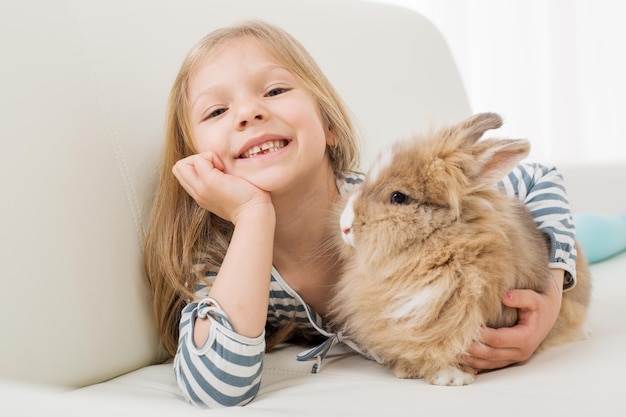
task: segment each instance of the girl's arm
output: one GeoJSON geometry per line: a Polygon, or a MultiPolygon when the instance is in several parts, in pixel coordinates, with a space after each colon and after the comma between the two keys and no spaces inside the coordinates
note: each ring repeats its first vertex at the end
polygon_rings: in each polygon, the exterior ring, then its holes
{"type": "Polygon", "coordinates": [[[465,363],[478,371],[501,368],[516,363],[525,361],[531,356],[553,327],[559,314],[563,291],[572,288],[575,283],[575,274],[576,250],[574,244],[575,231],[562,177],[555,169],[536,164],[520,164],[500,184],[508,194],[519,197],[530,211],[540,231],[547,237],[550,244],[549,264],[554,282],[545,293],[540,293],[530,290],[514,290],[507,292],[502,301],[505,305],[518,309],[518,322],[514,327],[496,329],[486,328],[482,330],[480,343],[475,343],[469,348],[465,363]]]}
{"type": "Polygon", "coordinates": [[[576,271],[575,267],[577,254],[575,244],[575,228],[563,179],[560,173],[553,167],[548,167],[536,164],[519,164],[500,184],[508,195],[518,197],[525,205],[530,212],[538,228],[547,238],[550,244],[549,263],[550,268],[562,269],[565,275],[564,290],[570,289],[575,285],[576,271]]]}
{"type": "MultiPolygon", "coordinates": [[[[269,193],[258,188],[244,179],[225,174],[223,164],[215,154],[208,152],[188,157],[176,163],[172,171],[183,187],[197,203],[201,207],[230,222],[235,226],[227,252],[210,291],[209,296],[217,300],[223,308],[237,333],[247,337],[255,337],[262,333],[265,327],[272,264],[275,223],[275,212],[269,193]]],[[[210,320],[198,321],[194,334],[194,340],[197,345],[204,344],[210,325],[210,320]]]]}
{"type": "MultiPolygon", "coordinates": [[[[235,331],[239,334],[246,337],[256,337],[264,331],[267,314],[271,275],[275,221],[273,206],[260,205],[241,213],[236,221],[234,231],[225,257],[210,291],[209,296],[217,300],[226,312],[235,331]]],[[[210,321],[205,319],[197,324],[194,340],[197,345],[203,344],[210,321]]]]}
{"type": "Polygon", "coordinates": [[[202,407],[243,405],[253,399],[258,389],[265,345],[264,331],[267,314],[271,275],[275,221],[275,213],[269,194],[244,180],[224,173],[222,164],[214,154],[206,153],[185,158],[175,165],[173,171],[180,183],[201,207],[233,223],[234,231],[225,257],[206,297],[198,303],[192,303],[184,309],[181,320],[179,345],[174,364],[178,383],[189,402],[202,407]]]}

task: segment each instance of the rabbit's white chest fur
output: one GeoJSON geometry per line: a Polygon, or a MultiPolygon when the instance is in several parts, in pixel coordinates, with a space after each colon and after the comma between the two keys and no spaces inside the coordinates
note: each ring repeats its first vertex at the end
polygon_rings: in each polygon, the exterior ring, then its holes
{"type": "Polygon", "coordinates": [[[414,293],[407,294],[401,293],[396,294],[385,309],[384,317],[393,321],[406,320],[410,320],[416,323],[423,323],[427,317],[433,313],[434,301],[442,298],[444,291],[436,282],[423,288],[418,290],[414,293]]]}

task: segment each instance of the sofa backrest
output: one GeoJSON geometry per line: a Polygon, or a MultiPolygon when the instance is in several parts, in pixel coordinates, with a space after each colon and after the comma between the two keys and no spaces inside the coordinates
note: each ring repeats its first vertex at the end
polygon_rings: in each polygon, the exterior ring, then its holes
{"type": "Polygon", "coordinates": [[[456,68],[446,44],[434,27],[419,15],[397,7],[352,0],[224,0],[3,0],[0,6],[0,116],[2,131],[0,142],[0,188],[3,201],[0,219],[0,329],[3,342],[0,348],[0,377],[72,387],[99,382],[158,361],[160,344],[153,326],[149,288],[144,275],[141,253],[145,215],[154,186],[163,133],[166,102],[169,89],[185,53],[208,31],[247,18],[261,18],[285,27],[307,47],[351,107],[366,139],[365,164],[386,141],[469,115],[469,105],[456,68]]]}
{"type": "Polygon", "coordinates": [[[623,190],[626,183],[626,163],[612,163],[576,164],[576,160],[568,164],[558,165],[558,170],[563,176],[571,209],[575,213],[593,213],[607,215],[613,215],[626,212],[626,198],[623,190]]]}

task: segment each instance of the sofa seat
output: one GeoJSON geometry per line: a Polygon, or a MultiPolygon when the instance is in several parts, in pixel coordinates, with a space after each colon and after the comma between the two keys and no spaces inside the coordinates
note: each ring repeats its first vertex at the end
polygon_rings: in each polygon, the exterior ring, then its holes
{"type": "MultiPolygon", "coordinates": [[[[210,416],[233,415],[364,416],[433,415],[500,416],[626,416],[626,404],[621,400],[623,393],[623,376],[626,369],[626,356],[621,353],[626,346],[626,300],[626,252],[611,259],[592,265],[594,285],[588,325],[590,334],[587,339],[547,349],[533,356],[527,363],[479,375],[472,385],[457,387],[432,386],[421,380],[405,380],[396,378],[389,369],[355,354],[339,345],[325,361],[319,374],[311,374],[311,362],[297,362],[296,355],[304,349],[299,346],[286,346],[267,355],[260,392],[252,403],[237,409],[210,410],[210,416]]],[[[185,402],[175,383],[171,363],[146,367],[103,383],[58,395],[60,411],[76,410],[76,416],[91,409],[109,410],[111,415],[132,415],[135,410],[154,415],[186,415],[197,410],[185,402]]]]}

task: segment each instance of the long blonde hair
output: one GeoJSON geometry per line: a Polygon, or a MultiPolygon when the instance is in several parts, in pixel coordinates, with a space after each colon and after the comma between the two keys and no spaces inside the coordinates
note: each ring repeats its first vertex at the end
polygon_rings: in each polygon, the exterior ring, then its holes
{"type": "Polygon", "coordinates": [[[208,56],[217,47],[239,37],[249,37],[255,40],[270,53],[303,84],[319,105],[323,119],[334,135],[335,145],[327,149],[335,175],[356,169],[358,165],[358,139],[350,114],[339,96],[313,59],[299,42],[280,28],[260,21],[247,21],[234,26],[220,29],[210,33],[195,45],[184,60],[170,92],[165,139],[160,168],[160,177],[148,223],[144,251],[145,270],[153,292],[153,304],[156,326],[161,338],[162,345],[170,356],[175,355],[178,339],[178,324],[182,308],[193,298],[194,289],[207,272],[216,272],[223,261],[233,230],[232,224],[201,208],[182,188],[172,173],[172,167],[179,160],[196,153],[189,123],[188,80],[200,62],[208,56]]]}

